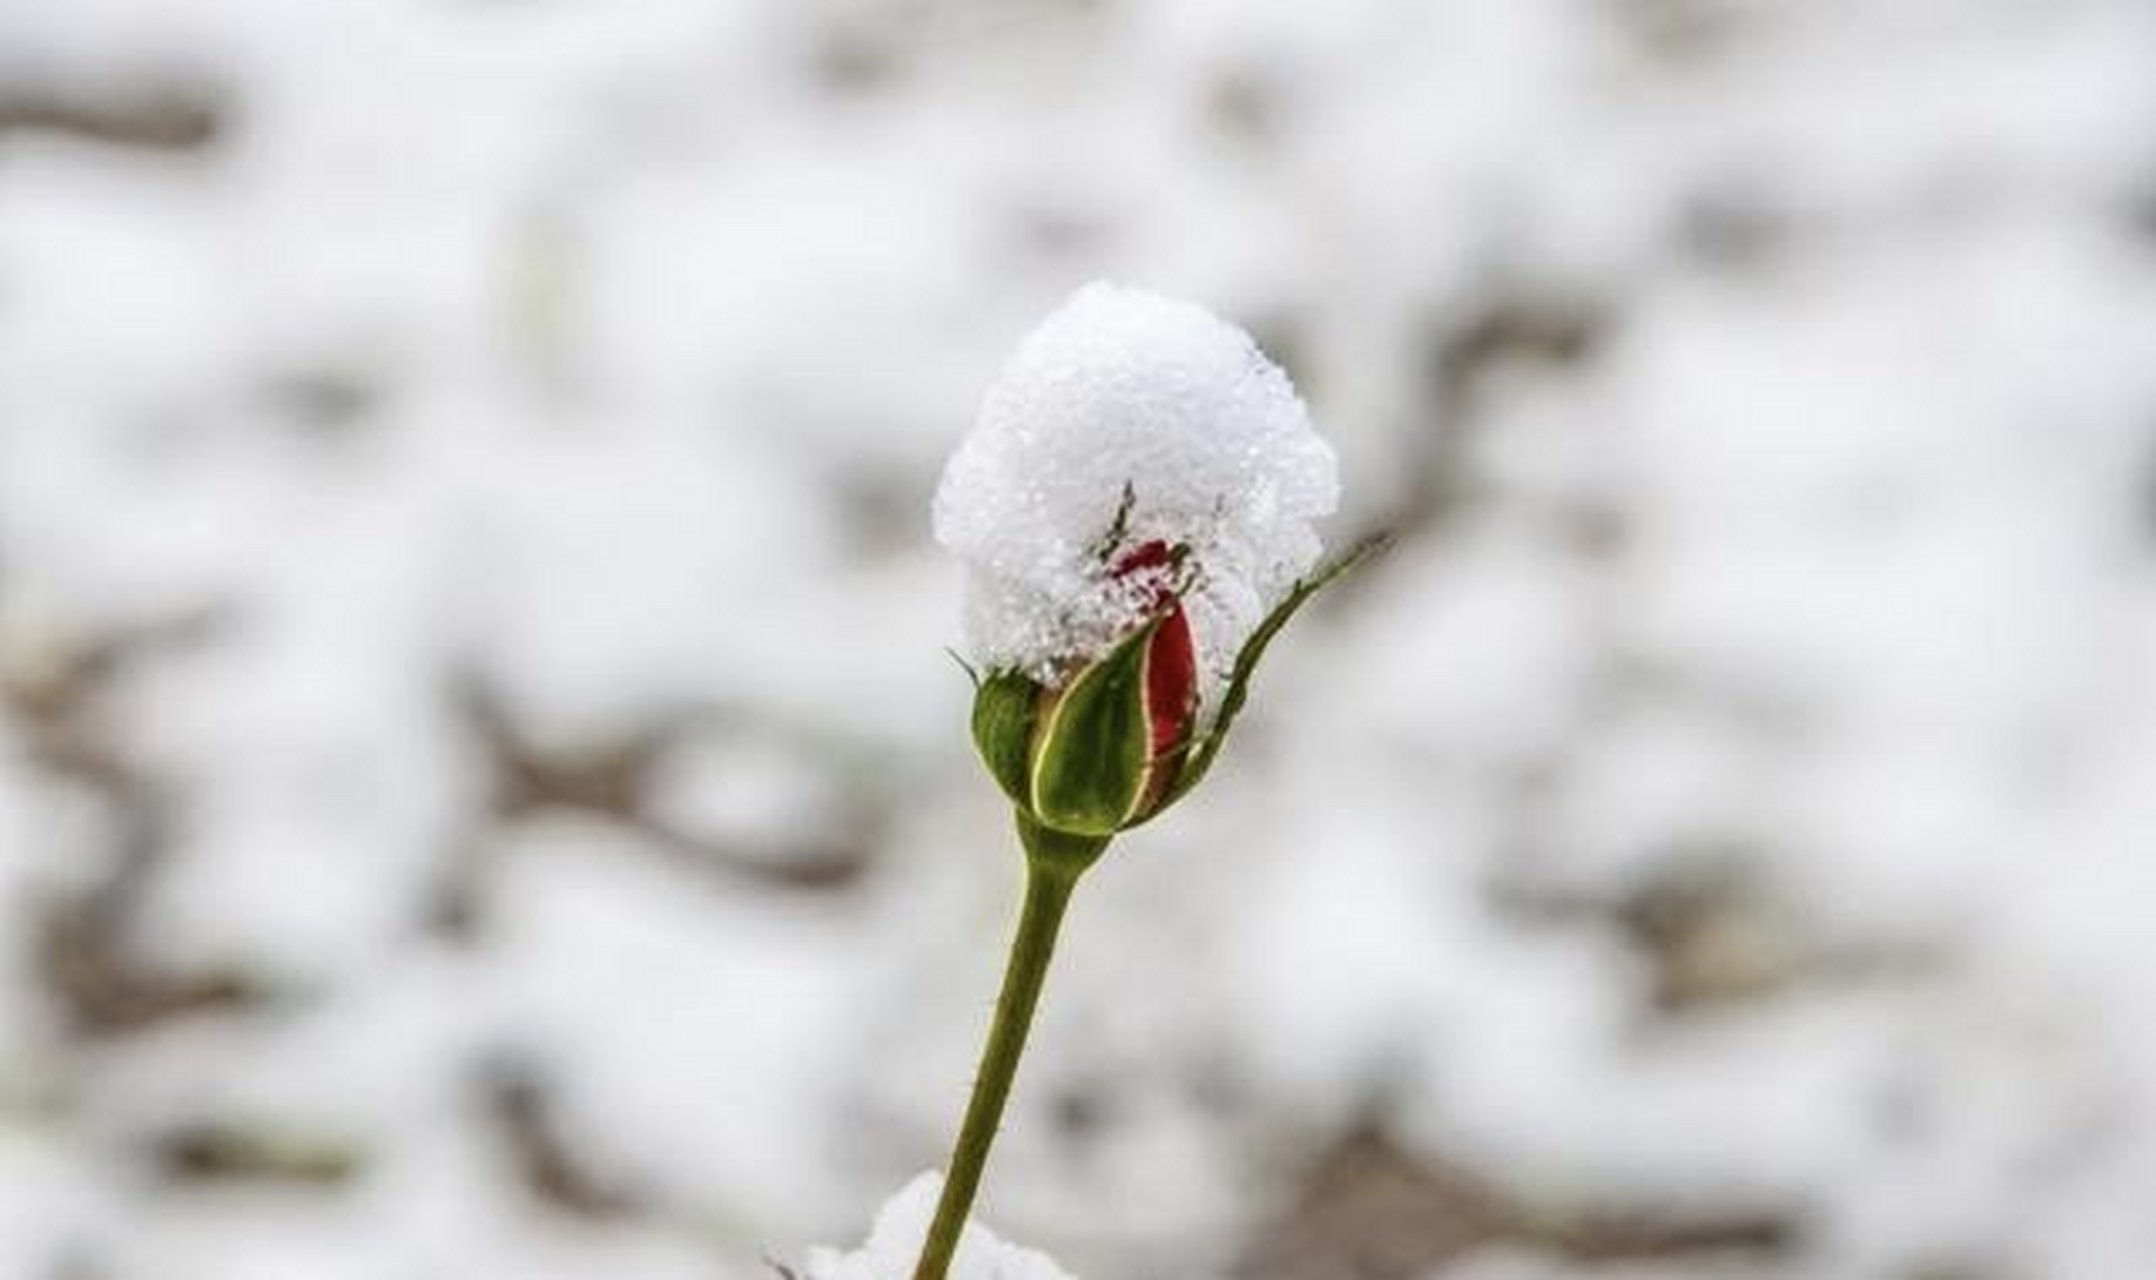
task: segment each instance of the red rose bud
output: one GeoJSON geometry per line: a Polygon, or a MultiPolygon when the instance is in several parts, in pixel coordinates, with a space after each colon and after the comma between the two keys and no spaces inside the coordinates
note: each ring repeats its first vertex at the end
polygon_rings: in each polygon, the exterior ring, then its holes
{"type": "Polygon", "coordinates": [[[1155,813],[1177,776],[1197,712],[1197,659],[1189,618],[1166,578],[1180,556],[1163,542],[1143,544],[1122,558],[1112,571],[1117,579],[1156,570],[1145,590],[1150,619],[1052,689],[1016,672],[997,673],[980,682],[973,715],[974,737],[991,772],[1021,810],[1042,827],[1077,835],[1105,838],[1155,813]]]}
{"type": "Polygon", "coordinates": [[[983,760],[1028,824],[1059,835],[1099,841],[1148,820],[1186,793],[1209,769],[1247,695],[1249,681],[1272,638],[1309,597],[1373,548],[1369,543],[1294,588],[1264,620],[1240,651],[1210,730],[1198,735],[1198,668],[1192,627],[1171,579],[1182,552],[1161,542],[1147,542],[1120,557],[1111,571],[1119,581],[1141,574],[1148,620],[1052,688],[1016,671],[994,673],[978,681],[972,729],[983,760]]]}

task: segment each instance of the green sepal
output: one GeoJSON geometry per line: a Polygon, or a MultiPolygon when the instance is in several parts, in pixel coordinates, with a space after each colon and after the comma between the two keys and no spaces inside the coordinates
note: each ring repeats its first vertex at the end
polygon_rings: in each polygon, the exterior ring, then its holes
{"type": "Polygon", "coordinates": [[[1082,670],[1045,710],[1036,731],[1031,763],[1030,812],[1044,825],[1075,835],[1110,836],[1127,825],[1145,794],[1152,766],[1145,700],[1145,682],[1150,641],[1161,623],[1158,618],[1118,642],[1109,652],[1082,670]]]}
{"type": "Polygon", "coordinates": [[[1111,837],[1103,835],[1085,835],[1057,830],[1040,824],[1021,808],[1015,811],[1017,829],[1028,861],[1036,867],[1074,878],[1090,866],[1109,845],[1111,837]]]}
{"type": "Polygon", "coordinates": [[[1380,534],[1364,541],[1312,576],[1298,581],[1245,642],[1236,658],[1219,709],[1207,730],[1190,741],[1184,766],[1174,785],[1152,811],[1156,815],[1198,784],[1216,760],[1234,720],[1247,699],[1248,686],[1270,643],[1305,602],[1325,587],[1385,547],[1390,539],[1380,534]]]}
{"type": "Polygon", "coordinates": [[[977,679],[971,726],[976,746],[988,770],[1009,798],[1022,808],[1030,804],[1028,766],[1042,686],[1019,671],[1003,671],[977,679]]]}

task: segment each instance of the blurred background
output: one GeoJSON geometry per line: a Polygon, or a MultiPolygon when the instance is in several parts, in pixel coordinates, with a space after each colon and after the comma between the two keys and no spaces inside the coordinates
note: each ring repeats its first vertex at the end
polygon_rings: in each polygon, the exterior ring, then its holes
{"type": "Polygon", "coordinates": [[[0,4],[0,1275],[28,1280],[727,1280],[862,1234],[878,1202],[946,1152],[986,1020],[1019,883],[1005,809],[970,755],[954,570],[925,532],[933,481],[1005,351],[1073,286],[1099,275],[1196,298],[1247,326],[1294,375],[1344,462],[1336,542],[1388,525],[1396,550],[1318,605],[1274,653],[1241,736],[1201,798],[1122,843],[1080,896],[981,1210],[1086,1278],[2141,1280],[2156,1264],[2156,8],[2141,0],[1460,0],[1262,4],[1221,0],[7,0],[0,4]]]}

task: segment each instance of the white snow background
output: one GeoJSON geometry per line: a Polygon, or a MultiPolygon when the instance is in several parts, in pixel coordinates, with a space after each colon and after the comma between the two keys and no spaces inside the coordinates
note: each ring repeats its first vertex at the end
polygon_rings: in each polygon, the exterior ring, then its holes
{"type": "Polygon", "coordinates": [[[1079,897],[980,1209],[997,1231],[1090,1278],[2142,1280],[2156,1268],[2156,10],[2140,0],[1450,0],[1269,5],[1241,0],[3,0],[0,29],[0,1276],[30,1280],[661,1280],[755,1276],[867,1235],[878,1204],[946,1151],[985,1021],[1018,884],[1007,816],[966,741],[957,567],[929,541],[929,495],[1012,343],[1080,282],[1102,276],[1194,299],[1247,327],[1290,372],[1343,466],[1334,544],[1389,523],[1399,545],[1296,623],[1205,790],[1117,847],[1079,897]]]}

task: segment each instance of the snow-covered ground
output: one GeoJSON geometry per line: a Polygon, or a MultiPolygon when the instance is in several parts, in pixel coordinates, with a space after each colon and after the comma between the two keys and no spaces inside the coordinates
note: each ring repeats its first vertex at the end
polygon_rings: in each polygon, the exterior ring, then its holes
{"type": "Polygon", "coordinates": [[[1103,276],[1197,299],[1250,328],[1295,377],[1342,462],[1336,541],[1391,524],[1397,548],[1297,623],[1208,787],[1119,846],[1082,891],[980,1212],[1081,1277],[2140,1279],[2156,1269],[2156,9],[2139,0],[1434,0],[1430,3],[1081,0],[3,0],[0,57],[0,1275],[37,1280],[754,1277],[866,1235],[878,1204],[944,1153],[978,1045],[1018,884],[1005,810],[969,754],[956,569],[928,539],[929,494],[1011,343],[1080,281],[1103,276]]]}

